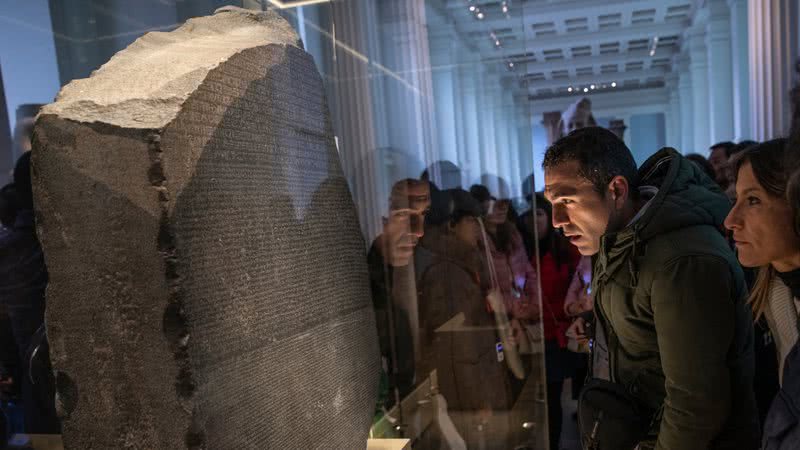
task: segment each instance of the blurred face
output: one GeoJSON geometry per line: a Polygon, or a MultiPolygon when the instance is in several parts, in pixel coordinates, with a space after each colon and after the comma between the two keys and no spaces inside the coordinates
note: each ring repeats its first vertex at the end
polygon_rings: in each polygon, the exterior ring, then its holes
{"type": "Polygon", "coordinates": [[[505,223],[508,217],[508,213],[511,202],[510,200],[498,200],[490,202],[487,219],[489,222],[495,225],[499,225],[505,223]]]}
{"type": "Polygon", "coordinates": [[[794,262],[800,254],[800,239],[794,233],[791,208],[784,198],[771,195],[759,184],[750,164],[745,163],[739,171],[736,185],[737,201],[725,221],[725,227],[732,231],[736,246],[739,260],[745,267],[757,267],[771,264],[779,271],[785,272],[796,268],[794,262]]]}
{"type": "Polygon", "coordinates": [[[729,158],[729,162],[726,164],[724,169],[724,173],[725,183],[727,183],[730,189],[731,182],[732,184],[736,178],[736,174],[734,172],[734,167],[730,162],[731,161],[729,158]]]}
{"type": "Polygon", "coordinates": [[[385,219],[383,232],[385,241],[384,246],[385,255],[393,266],[402,266],[408,264],[415,247],[424,233],[424,219],[430,207],[430,187],[426,181],[413,184],[399,184],[392,188],[389,216],[385,219]]]}
{"type": "Polygon", "coordinates": [[[714,169],[718,184],[727,183],[728,180],[727,175],[728,158],[723,147],[717,147],[712,149],[710,154],[709,161],[714,169]]]}
{"type": "Polygon", "coordinates": [[[537,208],[535,212],[535,222],[537,234],[538,238],[541,239],[545,237],[549,234],[550,228],[550,220],[545,209],[537,208]]]}
{"type": "Polygon", "coordinates": [[[478,223],[476,218],[471,216],[465,216],[454,225],[451,225],[452,233],[462,242],[471,247],[478,247],[478,237],[480,232],[478,223]]]}
{"type": "Polygon", "coordinates": [[[589,181],[580,175],[580,165],[575,161],[567,161],[561,164],[545,169],[545,195],[552,205],[552,220],[554,228],[561,228],[566,236],[582,255],[593,255],[599,251],[600,245],[600,238],[606,233],[614,212],[615,202],[608,194],[604,196],[599,193],[589,181]]]}

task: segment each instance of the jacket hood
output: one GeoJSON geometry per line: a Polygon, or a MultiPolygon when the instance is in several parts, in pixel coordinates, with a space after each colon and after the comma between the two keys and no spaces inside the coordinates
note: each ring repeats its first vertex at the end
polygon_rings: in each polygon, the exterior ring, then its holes
{"type": "MultiPolygon", "coordinates": [[[[601,239],[600,251],[597,259],[598,277],[604,274],[611,275],[626,259],[632,264],[638,246],[661,234],[692,226],[707,225],[720,228],[730,209],[730,202],[719,186],[704,173],[698,166],[686,159],[673,148],[663,148],[648,159],[639,169],[640,186],[651,186],[658,189],[657,193],[648,200],[644,210],[640,217],[618,232],[606,234],[601,239]]],[[[636,283],[636,267],[630,266],[632,278],[636,283]]]]}

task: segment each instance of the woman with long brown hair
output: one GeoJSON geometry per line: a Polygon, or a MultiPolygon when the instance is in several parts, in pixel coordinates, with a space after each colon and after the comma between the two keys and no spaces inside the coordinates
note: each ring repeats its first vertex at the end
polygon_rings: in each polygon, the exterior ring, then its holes
{"type": "Polygon", "coordinates": [[[777,139],[753,147],[745,151],[734,162],[737,179],[736,185],[737,201],[724,223],[732,231],[740,262],[746,267],[760,267],[750,298],[756,318],[765,316],[776,339],[782,360],[798,339],[796,318],[798,313],[793,297],[800,296],[800,275],[800,237],[795,233],[792,212],[787,196],[789,169],[783,165],[786,139],[777,139]]]}
{"type": "Polygon", "coordinates": [[[758,267],[759,271],[750,299],[756,320],[764,315],[776,342],[779,359],[781,389],[769,412],[763,428],[765,449],[800,449],[800,428],[797,424],[798,414],[794,404],[800,401],[800,347],[797,347],[800,304],[800,236],[796,227],[797,201],[796,193],[798,186],[790,183],[796,164],[789,164],[791,152],[800,150],[787,147],[787,139],[777,139],[748,148],[732,160],[736,176],[736,203],[725,221],[725,226],[732,231],[740,263],[746,267],[758,267]]]}

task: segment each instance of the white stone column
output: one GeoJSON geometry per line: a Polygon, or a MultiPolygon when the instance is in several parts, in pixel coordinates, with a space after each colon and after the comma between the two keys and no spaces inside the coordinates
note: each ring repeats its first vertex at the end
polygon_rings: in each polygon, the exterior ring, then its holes
{"type": "Polygon", "coordinates": [[[463,166],[468,159],[465,128],[467,120],[465,113],[466,106],[464,97],[462,95],[462,78],[459,69],[464,61],[459,59],[465,44],[458,36],[454,49],[453,67],[451,70],[453,82],[453,102],[455,126],[455,142],[457,159],[456,163],[462,168],[462,184],[469,182],[464,178],[465,170],[463,166]]]}
{"type": "Polygon", "coordinates": [[[495,140],[496,144],[495,151],[495,158],[497,162],[497,170],[496,174],[510,184],[509,176],[510,174],[509,165],[509,142],[508,123],[506,119],[505,108],[503,102],[503,93],[498,81],[495,81],[498,85],[497,89],[493,89],[493,102],[495,110],[494,118],[495,124],[495,140]]]}
{"type": "Polygon", "coordinates": [[[512,192],[512,197],[519,195],[521,191],[519,188],[521,182],[519,178],[518,170],[519,164],[518,141],[516,134],[516,123],[513,93],[513,79],[507,77],[501,82],[502,96],[502,110],[503,126],[507,139],[507,144],[505,148],[501,148],[500,151],[505,153],[504,158],[506,164],[504,168],[504,172],[512,192]]]}
{"type": "Polygon", "coordinates": [[[375,20],[369,7],[369,0],[356,0],[347,2],[333,2],[331,7],[333,19],[339,31],[336,38],[342,44],[334,47],[335,62],[333,66],[334,85],[331,109],[341,162],[356,204],[363,233],[368,247],[383,228],[381,219],[385,212],[381,206],[388,194],[378,189],[382,184],[374,156],[376,148],[374,119],[369,72],[369,62],[355,56],[351,52],[345,51],[343,45],[362,54],[368,53],[368,41],[374,37],[369,36],[366,24],[375,20]]]}
{"type": "MultiPolygon", "coordinates": [[[[481,141],[479,115],[478,110],[480,106],[478,93],[480,88],[477,72],[478,62],[470,63],[465,62],[458,70],[459,80],[459,96],[461,100],[463,117],[462,124],[464,148],[462,163],[462,168],[465,172],[465,189],[481,174],[482,167],[481,162],[481,141]]],[[[470,61],[473,55],[463,48],[459,60],[470,61]]]]}
{"type": "Polygon", "coordinates": [[[669,94],[669,102],[667,107],[666,120],[666,130],[667,140],[666,145],[671,147],[678,148],[681,146],[681,126],[680,107],[678,83],[679,83],[679,74],[674,71],[667,74],[665,78],[665,85],[669,94]]]}
{"type": "Polygon", "coordinates": [[[694,119],[693,100],[692,79],[689,72],[689,56],[681,53],[676,59],[676,67],[678,68],[679,78],[678,90],[679,94],[681,139],[679,150],[682,154],[692,153],[694,145],[694,119]]]}
{"type": "Polygon", "coordinates": [[[750,96],[748,37],[749,33],[748,18],[748,0],[728,0],[730,12],[732,70],[732,91],[734,130],[735,142],[751,138],[750,113],[750,96]]]}
{"type": "Polygon", "coordinates": [[[14,166],[13,141],[3,83],[2,70],[0,70],[0,188],[13,180],[11,175],[14,166]]]}
{"type": "Polygon", "coordinates": [[[708,74],[709,67],[707,49],[705,43],[705,21],[701,20],[689,29],[686,36],[688,41],[690,61],[689,66],[692,84],[693,126],[693,133],[694,137],[690,148],[681,149],[685,153],[695,152],[703,153],[711,146],[710,131],[709,85],[708,74]]]}
{"type": "Polygon", "coordinates": [[[531,108],[526,96],[518,99],[515,106],[517,120],[516,121],[519,159],[520,163],[517,169],[522,183],[531,173],[536,171],[536,158],[534,157],[533,138],[533,121],[531,115],[531,108]]]}
{"type": "Polygon", "coordinates": [[[456,105],[455,106],[456,96],[457,73],[454,69],[458,38],[457,33],[447,24],[438,24],[436,28],[431,29],[429,46],[430,50],[431,74],[433,89],[435,118],[436,116],[435,143],[440,158],[458,164],[456,105]]]}
{"type": "Polygon", "coordinates": [[[521,195],[521,190],[522,182],[525,176],[521,174],[520,167],[522,167],[524,162],[520,144],[519,127],[520,122],[525,121],[526,117],[520,114],[520,110],[517,105],[517,100],[514,94],[513,88],[508,88],[506,93],[508,104],[507,114],[509,118],[508,123],[510,138],[510,165],[512,184],[515,190],[515,195],[521,195]]]}
{"type": "Polygon", "coordinates": [[[498,170],[496,154],[497,149],[495,137],[495,120],[494,118],[496,114],[494,89],[491,89],[493,81],[491,74],[487,73],[486,68],[483,67],[479,69],[478,110],[478,122],[481,138],[480,140],[481,144],[480,152],[481,158],[481,173],[497,174],[498,170]]]}
{"type": "Polygon", "coordinates": [[[385,110],[389,140],[389,147],[396,151],[421,160],[425,165],[440,159],[434,140],[433,131],[436,127],[433,103],[433,92],[430,68],[430,57],[424,0],[407,0],[403,1],[383,0],[377,3],[381,51],[381,64],[392,73],[384,77],[385,83],[385,110]]]}
{"type": "Polygon", "coordinates": [[[708,65],[707,75],[710,98],[710,146],[717,142],[734,140],[735,133],[733,115],[733,70],[731,48],[731,32],[730,13],[726,0],[708,0],[707,4],[709,12],[708,22],[706,26],[706,41],[708,65]]]}
{"type": "Polygon", "coordinates": [[[748,6],[751,129],[754,140],[763,141],[783,136],[789,133],[791,110],[788,94],[792,83],[792,72],[798,53],[797,26],[798,5],[796,0],[750,0],[748,6]]]}

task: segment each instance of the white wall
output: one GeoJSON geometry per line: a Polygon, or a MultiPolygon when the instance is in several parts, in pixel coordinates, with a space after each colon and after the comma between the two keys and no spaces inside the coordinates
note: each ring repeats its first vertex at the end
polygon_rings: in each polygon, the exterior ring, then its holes
{"type": "Polygon", "coordinates": [[[630,133],[630,138],[631,144],[630,149],[633,154],[637,164],[640,166],[644,161],[661,148],[665,146],[665,115],[662,113],[632,115],[626,133],[630,133]]]}

